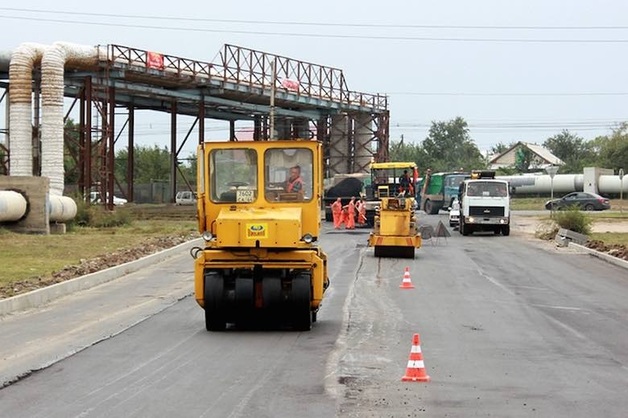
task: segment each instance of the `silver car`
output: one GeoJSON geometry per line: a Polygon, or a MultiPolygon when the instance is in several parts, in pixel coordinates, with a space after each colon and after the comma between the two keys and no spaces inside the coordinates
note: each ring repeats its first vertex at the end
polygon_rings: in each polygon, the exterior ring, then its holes
{"type": "Polygon", "coordinates": [[[460,204],[457,198],[455,198],[451,206],[449,213],[449,223],[450,227],[454,227],[454,228],[459,226],[460,216],[460,204]]]}

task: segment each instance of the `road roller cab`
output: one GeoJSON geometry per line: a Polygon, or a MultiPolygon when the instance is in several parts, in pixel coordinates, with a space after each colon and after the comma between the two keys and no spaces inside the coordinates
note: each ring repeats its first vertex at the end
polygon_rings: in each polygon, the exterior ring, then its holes
{"type": "Polygon", "coordinates": [[[402,193],[394,197],[382,197],[380,206],[375,217],[375,223],[373,231],[369,236],[368,245],[374,248],[374,257],[383,257],[414,258],[415,254],[415,249],[420,248],[422,243],[421,237],[418,231],[418,225],[414,208],[414,197],[405,197],[402,193]]]}
{"type": "Polygon", "coordinates": [[[205,241],[204,248],[194,248],[192,254],[195,259],[195,298],[204,311],[207,330],[224,330],[229,323],[237,325],[265,320],[271,323],[286,324],[301,330],[309,330],[319,308],[328,284],[326,255],[316,244],[320,232],[322,187],[322,152],[320,143],[307,140],[282,140],[278,141],[206,142],[198,147],[198,198],[197,202],[199,230],[205,241]]]}

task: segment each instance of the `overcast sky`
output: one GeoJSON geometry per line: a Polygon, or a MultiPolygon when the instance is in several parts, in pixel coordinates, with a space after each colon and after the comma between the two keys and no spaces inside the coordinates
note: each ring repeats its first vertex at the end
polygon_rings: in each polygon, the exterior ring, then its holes
{"type": "MultiPolygon", "coordinates": [[[[1,4],[0,9],[0,50],[11,50],[24,42],[52,43],[62,41],[88,45],[118,44],[203,61],[217,62],[223,43],[232,44],[342,69],[350,89],[364,92],[389,94],[391,139],[397,140],[403,135],[406,141],[423,141],[432,121],[449,120],[461,115],[469,124],[471,136],[481,150],[486,150],[500,142],[507,144],[519,140],[541,144],[549,137],[566,128],[588,140],[608,133],[617,122],[628,121],[628,67],[628,2],[621,0],[552,0],[358,1],[206,1],[55,1],[36,0],[1,4]]],[[[168,115],[147,112],[136,117],[138,144],[168,144],[168,115]]],[[[209,121],[209,129],[225,127],[223,122],[209,121]]],[[[223,139],[229,132],[216,130],[210,133],[223,139]]],[[[186,132],[191,122],[182,119],[180,130],[186,132]]]]}

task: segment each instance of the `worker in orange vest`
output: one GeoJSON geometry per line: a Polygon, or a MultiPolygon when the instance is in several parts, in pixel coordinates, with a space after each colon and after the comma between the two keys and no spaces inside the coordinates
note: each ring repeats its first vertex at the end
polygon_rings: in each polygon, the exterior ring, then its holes
{"type": "Polygon", "coordinates": [[[367,222],[366,215],[366,206],[365,202],[364,197],[361,197],[359,201],[356,203],[356,207],[358,212],[358,220],[357,222],[358,226],[365,226],[367,222]]]}
{"type": "Polygon", "coordinates": [[[355,201],[355,197],[352,197],[350,201],[346,207],[347,207],[346,229],[355,229],[355,218],[356,212],[355,201]]]}
{"type": "Polygon", "coordinates": [[[341,199],[342,198],[338,197],[335,202],[331,205],[331,209],[333,218],[334,226],[335,229],[340,229],[340,227],[343,222],[342,209],[343,211],[341,199]]]}

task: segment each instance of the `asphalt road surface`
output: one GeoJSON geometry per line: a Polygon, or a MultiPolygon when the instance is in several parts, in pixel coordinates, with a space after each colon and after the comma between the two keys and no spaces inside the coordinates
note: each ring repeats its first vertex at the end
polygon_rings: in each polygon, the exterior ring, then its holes
{"type": "MultiPolygon", "coordinates": [[[[619,267],[569,249],[558,249],[515,231],[508,237],[480,234],[464,237],[457,233],[425,241],[414,259],[373,258],[373,250],[365,247],[368,230],[333,231],[327,222],[320,242],[329,255],[331,284],[316,324],[310,332],[229,330],[217,333],[205,332],[203,313],[192,298],[192,259],[184,254],[152,268],[60,300],[40,310],[0,318],[0,376],[5,382],[23,373],[23,377],[0,390],[0,415],[10,417],[375,417],[440,416],[557,417],[626,416],[628,378],[628,273],[619,267]],[[419,333],[429,383],[403,382],[414,333],[419,333]],[[415,289],[399,289],[406,266],[415,289]],[[28,375],[25,371],[45,367],[28,375]]],[[[422,216],[421,223],[446,222],[446,215],[422,216]]]]}

